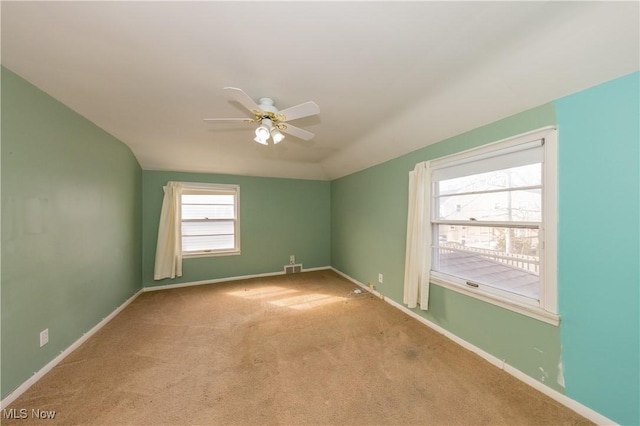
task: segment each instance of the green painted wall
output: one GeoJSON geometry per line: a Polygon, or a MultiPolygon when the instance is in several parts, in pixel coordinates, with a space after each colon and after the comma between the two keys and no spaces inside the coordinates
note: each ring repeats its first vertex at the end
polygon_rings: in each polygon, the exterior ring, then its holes
{"type": "Polygon", "coordinates": [[[562,319],[562,341],[567,395],[621,424],[640,424],[640,129],[640,72],[629,75],[564,98],[555,102],[559,129],[559,180],[560,184],[559,213],[559,306],[562,319]]]}
{"type": "MultiPolygon", "coordinates": [[[[331,258],[332,266],[363,283],[373,283],[380,292],[402,304],[406,235],[408,192],[408,174],[418,162],[436,158],[471,148],[556,123],[553,105],[547,104],[418,150],[382,164],[333,181],[331,185],[331,258]],[[384,284],[377,284],[378,273],[384,273],[384,284]]],[[[563,392],[562,386],[558,384],[560,353],[560,332],[559,328],[477,300],[432,284],[430,294],[430,308],[427,312],[415,310],[421,315],[467,341],[477,346],[554,389],[563,392]]]]}
{"type": "Polygon", "coordinates": [[[64,350],[141,288],[141,169],[129,148],[68,108],[6,69],[2,68],[1,167],[2,240],[1,293],[2,375],[1,394],[3,398],[64,350]],[[39,332],[49,328],[49,344],[39,348],[39,332]]]}
{"type": "Polygon", "coordinates": [[[330,265],[330,182],[322,181],[224,175],[153,171],[143,171],[143,286],[154,286],[283,271],[283,266],[289,263],[290,254],[296,255],[296,261],[303,264],[304,268],[324,267],[330,265]],[[176,181],[233,184],[240,184],[240,215],[241,255],[189,258],[183,259],[183,277],[154,281],[153,275],[159,219],[163,196],[163,187],[169,181],[176,181]]]}

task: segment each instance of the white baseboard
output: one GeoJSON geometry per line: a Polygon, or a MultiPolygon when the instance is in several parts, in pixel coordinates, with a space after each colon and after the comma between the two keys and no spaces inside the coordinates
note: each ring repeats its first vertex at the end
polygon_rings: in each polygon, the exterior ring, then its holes
{"type": "Polygon", "coordinates": [[[0,410],[3,410],[20,396],[76,349],[103,327],[133,301],[142,293],[142,288],[128,299],[111,313],[92,328],[52,360],[39,370],[8,395],[4,399],[0,401],[0,410]]]}
{"type": "Polygon", "coordinates": [[[332,270],[343,277],[380,298],[396,308],[448,338],[466,349],[471,351],[478,355],[490,363],[553,399],[586,418],[599,425],[616,425],[615,422],[588,407],[545,385],[493,355],[464,340],[440,326],[430,321],[411,310],[405,306],[389,298],[385,297],[377,291],[371,289],[362,283],[335,268],[331,267],[332,270]]]}
{"type": "MultiPolygon", "coordinates": [[[[284,269],[281,271],[249,275],[230,277],[213,279],[180,283],[147,287],[143,287],[143,292],[147,292],[163,290],[186,287],[210,284],[255,278],[268,277],[272,276],[285,275],[284,269]]],[[[302,272],[308,272],[322,270],[333,269],[329,266],[325,266],[323,267],[319,267],[304,269],[303,267],[302,272]]]]}

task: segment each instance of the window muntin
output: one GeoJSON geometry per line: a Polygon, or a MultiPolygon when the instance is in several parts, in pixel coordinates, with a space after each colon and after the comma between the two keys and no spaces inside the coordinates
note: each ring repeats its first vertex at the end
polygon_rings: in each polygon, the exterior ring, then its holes
{"type": "Polygon", "coordinates": [[[554,128],[516,137],[459,154],[432,161],[431,233],[432,239],[431,262],[431,276],[434,282],[493,303],[508,307],[521,306],[534,317],[557,324],[556,260],[555,233],[556,156],[555,151],[556,132],[554,128]],[[545,239],[551,244],[545,250],[545,239]]]}
{"type": "Polygon", "coordinates": [[[223,185],[191,184],[185,183],[181,200],[181,226],[182,252],[184,256],[194,255],[201,256],[223,254],[239,254],[238,185],[223,185]]]}
{"type": "Polygon", "coordinates": [[[501,170],[496,170],[483,173],[468,175],[462,177],[446,179],[440,181],[440,195],[455,194],[455,193],[498,190],[508,188],[518,188],[541,185],[541,163],[537,162],[523,166],[519,166],[501,170]]]}
{"type": "Polygon", "coordinates": [[[471,220],[484,221],[537,222],[541,221],[542,196],[541,187],[532,187],[525,190],[512,190],[498,191],[482,194],[473,194],[442,196],[438,197],[437,204],[437,218],[444,220],[471,220]]]}

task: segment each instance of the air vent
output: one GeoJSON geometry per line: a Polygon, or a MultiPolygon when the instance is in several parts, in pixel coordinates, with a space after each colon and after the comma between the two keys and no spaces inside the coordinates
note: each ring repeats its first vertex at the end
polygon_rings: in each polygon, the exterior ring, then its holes
{"type": "Polygon", "coordinates": [[[295,264],[291,265],[285,265],[284,268],[285,274],[289,274],[298,273],[302,272],[302,264],[295,264]]]}

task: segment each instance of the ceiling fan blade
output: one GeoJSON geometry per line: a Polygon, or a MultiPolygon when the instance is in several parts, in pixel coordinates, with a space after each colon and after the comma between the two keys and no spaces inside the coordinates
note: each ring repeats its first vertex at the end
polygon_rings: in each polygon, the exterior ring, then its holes
{"type": "Polygon", "coordinates": [[[251,119],[249,118],[206,118],[202,120],[209,122],[226,121],[251,121],[251,119]]]}
{"type": "Polygon", "coordinates": [[[255,110],[261,111],[260,107],[256,103],[252,98],[247,95],[244,91],[238,88],[230,87],[226,87],[224,88],[229,98],[239,103],[251,112],[255,110]]]}
{"type": "Polygon", "coordinates": [[[309,140],[313,138],[314,134],[312,133],[297,127],[293,126],[288,123],[287,123],[283,125],[287,127],[285,128],[279,129],[283,132],[288,134],[299,138],[303,140],[309,140]]]}
{"type": "Polygon", "coordinates": [[[320,113],[319,107],[314,101],[309,101],[277,112],[282,115],[286,117],[283,121],[289,121],[313,115],[316,115],[320,113]]]}

